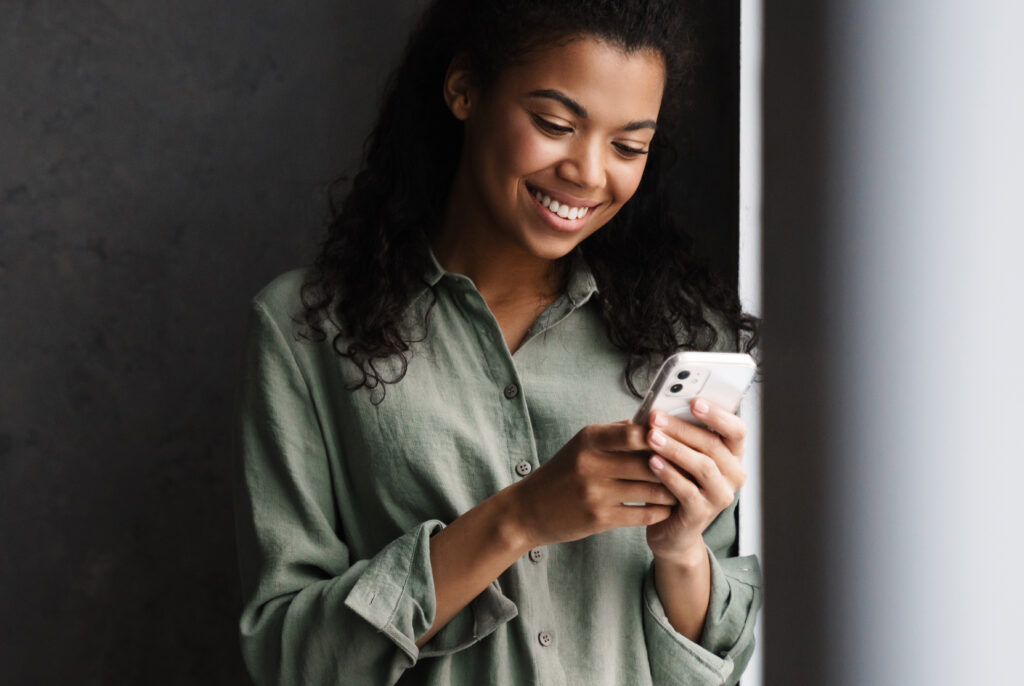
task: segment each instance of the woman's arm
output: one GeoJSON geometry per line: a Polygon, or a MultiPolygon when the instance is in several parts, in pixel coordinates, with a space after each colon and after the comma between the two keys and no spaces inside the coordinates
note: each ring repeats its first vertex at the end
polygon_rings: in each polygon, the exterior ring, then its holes
{"type": "Polygon", "coordinates": [[[499,576],[530,549],[529,543],[508,513],[513,512],[511,498],[512,492],[509,486],[466,512],[430,538],[430,554],[436,604],[434,624],[415,644],[420,648],[499,576]]]}
{"type": "MultiPolygon", "coordinates": [[[[709,569],[710,590],[703,627],[697,640],[685,635],[669,619],[672,609],[663,602],[656,578],[658,561],[653,562],[644,580],[642,593],[644,608],[644,629],[653,682],[657,686],[674,686],[682,683],[695,686],[719,686],[737,684],[754,650],[754,628],[762,597],[760,568],[756,556],[737,557],[733,551],[737,533],[735,503],[719,515],[703,534],[709,569]]],[[[673,595],[671,591],[664,595],[671,604],[673,595]]]]}
{"type": "Polygon", "coordinates": [[[433,539],[448,526],[437,518],[418,523],[366,559],[353,560],[342,530],[320,418],[306,379],[274,317],[257,300],[251,312],[238,409],[235,492],[237,537],[244,606],[239,625],[242,654],[256,684],[356,683],[393,684],[422,657],[449,654],[470,647],[519,613],[515,604],[503,594],[494,580],[520,554],[502,521],[502,494],[497,494],[452,523],[454,535],[433,539]],[[435,600],[432,558],[447,560],[437,571],[441,605],[435,600]],[[464,563],[467,573],[456,577],[453,564],[464,563]],[[488,553],[471,556],[473,540],[488,553]],[[429,629],[433,638],[421,640],[429,629]]]}
{"type": "MultiPolygon", "coordinates": [[[[734,456],[742,455],[743,430],[738,418],[715,411],[703,420],[717,432],[727,450],[717,441],[685,440],[687,436],[698,439],[691,427],[678,422],[669,437],[684,440],[684,447],[669,439],[662,455],[667,463],[660,476],[698,520],[700,510],[707,511],[713,501],[730,503],[702,530],[701,539],[688,546],[685,541],[695,537],[678,538],[687,550],[659,558],[657,553],[644,582],[644,629],[655,685],[684,683],[716,685],[737,683],[754,649],[754,628],[762,596],[760,570],[756,556],[736,557],[735,546],[737,538],[736,508],[739,489],[746,477],[734,456]],[[697,475],[695,484],[681,475],[677,469],[697,475]],[[714,470],[705,455],[716,464],[714,470]]],[[[717,312],[706,312],[720,334],[715,351],[737,352],[737,339],[717,312]]],[[[665,542],[673,537],[655,536],[659,549],[672,547],[665,542]]],[[[681,509],[679,521],[688,515],[681,509]]]]}

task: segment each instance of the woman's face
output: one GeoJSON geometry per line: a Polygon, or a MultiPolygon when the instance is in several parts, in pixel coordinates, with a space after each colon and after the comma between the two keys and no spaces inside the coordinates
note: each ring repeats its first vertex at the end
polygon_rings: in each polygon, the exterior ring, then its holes
{"type": "Polygon", "coordinates": [[[631,54],[598,39],[581,38],[564,45],[547,47],[532,53],[527,61],[505,69],[486,95],[469,85],[468,75],[453,68],[446,81],[446,98],[455,115],[465,121],[465,141],[450,208],[459,223],[497,233],[493,238],[514,244],[536,256],[551,260],[562,256],[610,220],[635,192],[642,176],[661,103],[665,79],[664,59],[655,51],[643,51],[631,54]]]}

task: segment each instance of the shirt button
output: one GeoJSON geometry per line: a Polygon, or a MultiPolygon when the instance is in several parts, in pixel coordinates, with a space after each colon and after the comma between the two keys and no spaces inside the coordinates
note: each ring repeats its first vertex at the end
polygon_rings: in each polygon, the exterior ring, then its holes
{"type": "Polygon", "coordinates": [[[509,399],[513,399],[517,396],[519,392],[519,388],[517,384],[513,383],[509,383],[504,389],[504,394],[505,398],[509,399]]]}
{"type": "Polygon", "coordinates": [[[538,563],[542,560],[543,556],[543,551],[539,548],[535,548],[529,551],[529,557],[533,562],[538,563]]]}
{"type": "Polygon", "coordinates": [[[548,632],[544,631],[539,633],[538,638],[541,645],[546,647],[551,645],[553,641],[552,635],[548,632]]]}
{"type": "Polygon", "coordinates": [[[522,461],[515,466],[515,470],[517,474],[521,476],[525,476],[529,474],[532,470],[532,465],[527,461],[522,461]]]}

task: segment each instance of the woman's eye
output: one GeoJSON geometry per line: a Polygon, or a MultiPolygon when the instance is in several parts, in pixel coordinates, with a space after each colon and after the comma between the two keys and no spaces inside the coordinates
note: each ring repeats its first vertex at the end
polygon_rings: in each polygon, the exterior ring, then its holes
{"type": "Polygon", "coordinates": [[[648,151],[640,148],[636,148],[620,143],[614,143],[614,145],[623,156],[630,157],[635,157],[648,154],[648,151]]]}
{"type": "Polygon", "coordinates": [[[562,126],[549,121],[544,118],[537,115],[532,115],[536,123],[541,129],[554,134],[558,134],[573,133],[573,128],[562,126]]]}

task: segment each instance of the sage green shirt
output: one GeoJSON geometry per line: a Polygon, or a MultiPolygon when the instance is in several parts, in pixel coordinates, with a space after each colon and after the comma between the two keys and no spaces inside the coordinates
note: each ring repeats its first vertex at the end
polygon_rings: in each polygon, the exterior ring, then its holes
{"type": "MultiPolygon", "coordinates": [[[[291,315],[298,311],[302,270],[289,271],[265,287],[252,301],[239,402],[236,515],[244,607],[239,625],[244,659],[257,684],[497,686],[646,686],[735,684],[753,649],[753,627],[761,596],[757,559],[731,556],[736,536],[735,505],[724,511],[704,533],[711,564],[711,596],[705,627],[698,643],[673,630],[657,594],[644,526],[618,528],[575,541],[536,548],[514,563],[420,649],[415,642],[433,625],[435,606],[428,537],[482,501],[541,466],[584,425],[629,419],[639,404],[622,380],[626,356],[609,342],[599,313],[592,274],[576,251],[567,292],[541,313],[516,354],[510,354],[494,317],[468,277],[445,272],[433,259],[425,288],[406,313],[418,322],[435,295],[426,339],[413,344],[406,377],[387,387],[383,403],[373,405],[374,392],[344,388],[362,373],[331,349],[332,329],[323,343],[298,340],[291,315]]],[[[385,364],[385,375],[399,367],[385,364]]]]}

